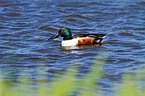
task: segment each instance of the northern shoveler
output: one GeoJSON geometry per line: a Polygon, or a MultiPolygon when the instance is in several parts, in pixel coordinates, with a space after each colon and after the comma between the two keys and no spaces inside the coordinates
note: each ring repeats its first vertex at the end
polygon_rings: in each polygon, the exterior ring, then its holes
{"type": "Polygon", "coordinates": [[[100,42],[107,36],[104,34],[80,34],[72,36],[71,30],[68,28],[64,28],[66,27],[62,28],[61,28],[55,35],[48,39],[48,40],[56,38],[60,36],[63,37],[63,40],[61,44],[63,46],[68,46],[83,45],[89,45],[102,43],[100,42]]]}

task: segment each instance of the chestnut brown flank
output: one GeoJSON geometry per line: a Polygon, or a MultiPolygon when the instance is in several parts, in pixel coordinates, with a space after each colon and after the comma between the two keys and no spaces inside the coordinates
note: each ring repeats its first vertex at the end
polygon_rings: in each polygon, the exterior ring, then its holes
{"type": "Polygon", "coordinates": [[[82,38],[84,39],[80,39],[78,40],[78,44],[76,45],[90,45],[95,43],[95,40],[92,38],[82,38]]]}

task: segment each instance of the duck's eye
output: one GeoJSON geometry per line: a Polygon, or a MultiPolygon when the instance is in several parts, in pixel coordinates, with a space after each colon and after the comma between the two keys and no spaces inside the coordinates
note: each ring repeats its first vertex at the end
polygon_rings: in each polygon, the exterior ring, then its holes
{"type": "Polygon", "coordinates": [[[61,29],[62,30],[57,31],[60,33],[58,34],[61,34],[65,31],[61,29]]]}

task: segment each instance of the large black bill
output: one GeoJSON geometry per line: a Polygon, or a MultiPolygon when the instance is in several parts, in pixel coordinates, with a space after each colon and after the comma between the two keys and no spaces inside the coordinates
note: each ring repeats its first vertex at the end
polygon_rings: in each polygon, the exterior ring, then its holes
{"type": "Polygon", "coordinates": [[[59,34],[58,33],[56,34],[47,40],[53,39],[59,37],[59,34]]]}

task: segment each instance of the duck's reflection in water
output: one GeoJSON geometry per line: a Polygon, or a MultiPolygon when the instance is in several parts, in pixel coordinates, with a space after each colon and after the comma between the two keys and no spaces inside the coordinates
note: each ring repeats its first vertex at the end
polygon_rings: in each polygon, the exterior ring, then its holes
{"type": "Polygon", "coordinates": [[[97,46],[101,46],[103,44],[101,43],[93,45],[87,45],[75,46],[64,46],[62,47],[65,51],[66,50],[79,49],[80,49],[93,48],[97,46]]]}
{"type": "Polygon", "coordinates": [[[74,46],[67,46],[63,47],[65,46],[62,47],[63,51],[63,53],[77,53],[82,54],[86,48],[87,49],[94,48],[102,45],[102,43],[94,45],[88,45],[74,46]]]}

